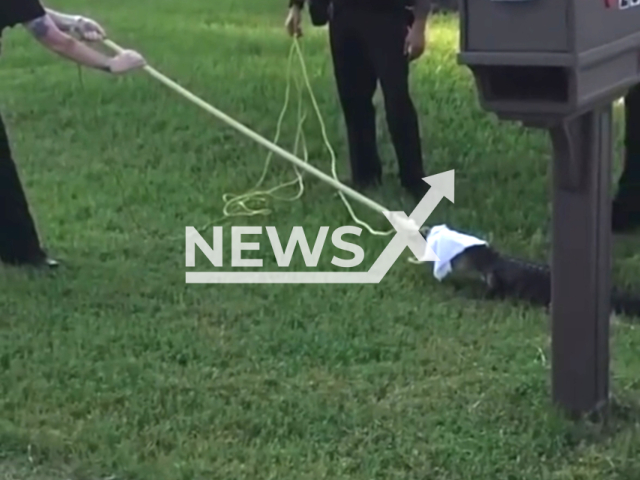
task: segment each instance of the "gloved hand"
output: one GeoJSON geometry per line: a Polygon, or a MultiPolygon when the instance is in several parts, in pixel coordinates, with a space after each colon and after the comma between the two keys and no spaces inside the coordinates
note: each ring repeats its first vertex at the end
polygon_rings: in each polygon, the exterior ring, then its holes
{"type": "Polygon", "coordinates": [[[123,74],[146,66],[146,61],[140,53],[132,50],[123,50],[115,56],[110,59],[109,64],[109,72],[115,74],[123,74]]]}

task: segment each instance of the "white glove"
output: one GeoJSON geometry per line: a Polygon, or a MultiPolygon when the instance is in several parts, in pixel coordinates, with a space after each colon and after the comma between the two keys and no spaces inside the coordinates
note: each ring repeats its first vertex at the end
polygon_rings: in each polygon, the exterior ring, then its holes
{"type": "Polygon", "coordinates": [[[115,56],[110,59],[109,64],[109,72],[115,74],[123,74],[146,66],[146,62],[142,55],[135,51],[131,50],[123,50],[115,56]]]}
{"type": "Polygon", "coordinates": [[[105,31],[100,24],[93,20],[79,15],[75,20],[72,31],[78,36],[80,40],[91,42],[103,41],[106,37],[105,31]]]}

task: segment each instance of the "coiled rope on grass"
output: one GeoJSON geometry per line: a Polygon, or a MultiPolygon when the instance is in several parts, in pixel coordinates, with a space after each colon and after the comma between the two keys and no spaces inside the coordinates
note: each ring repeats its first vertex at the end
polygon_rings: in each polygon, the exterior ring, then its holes
{"type": "MultiPolygon", "coordinates": [[[[300,170],[304,170],[336,189],[348,212],[354,222],[367,230],[370,234],[378,236],[388,236],[394,234],[396,230],[378,231],[357,217],[347,198],[347,196],[370,209],[386,216],[390,210],[340,182],[337,173],[337,157],[326,132],[326,126],[311,84],[299,41],[294,39],[291,46],[288,61],[287,82],[284,105],[279,116],[274,140],[270,141],[214,107],[164,75],[149,65],[142,67],[148,74],[187,100],[206,111],[252,140],[269,150],[262,173],[254,187],[244,194],[234,194],[228,193],[223,196],[224,205],[222,218],[208,224],[205,228],[220,221],[236,216],[266,215],[270,213],[269,208],[249,208],[249,202],[265,204],[269,198],[284,201],[294,201],[300,198],[304,191],[304,184],[300,170]],[[302,108],[302,90],[296,80],[298,92],[298,121],[294,145],[294,153],[288,152],[276,144],[280,138],[283,121],[290,102],[294,55],[298,58],[305,87],[310,98],[315,114],[320,125],[323,142],[331,158],[331,177],[309,163],[307,145],[303,127],[307,117],[302,108]],[[279,185],[270,189],[261,189],[266,178],[273,154],[277,155],[293,164],[297,179],[279,185]],[[298,185],[298,193],[291,197],[282,197],[275,194],[279,191],[294,185],[298,185]],[[301,146],[303,158],[299,158],[296,154],[301,146]]],[[[120,52],[124,49],[111,40],[105,38],[104,45],[116,52],[120,52]]],[[[420,263],[414,257],[412,263],[420,263]]]]}
{"type": "MultiPolygon", "coordinates": [[[[255,186],[245,194],[226,194],[222,197],[225,204],[223,211],[225,217],[240,215],[254,215],[270,213],[267,209],[252,210],[248,206],[249,200],[265,202],[267,197],[290,201],[300,198],[304,187],[300,170],[305,170],[336,189],[340,195],[354,221],[376,235],[391,235],[393,230],[382,232],[376,231],[357,217],[348,201],[346,196],[377,212],[384,214],[389,211],[385,207],[343,184],[338,180],[336,168],[337,164],[335,152],[328,138],[324,121],[310,82],[304,59],[298,40],[294,39],[291,46],[287,76],[287,86],[285,94],[285,103],[279,117],[275,141],[268,140],[198,97],[161,73],[149,65],[143,67],[146,72],[172,90],[246,136],[270,150],[261,176],[255,186]],[[292,66],[294,54],[298,56],[306,89],[311,99],[314,110],[321,127],[323,141],[331,157],[331,177],[309,164],[303,128],[305,117],[299,113],[296,144],[302,143],[305,159],[301,159],[276,144],[279,139],[282,125],[289,103],[291,92],[292,66]],[[297,179],[267,190],[260,190],[268,171],[273,153],[294,164],[297,179]],[[295,184],[299,185],[299,193],[292,198],[286,199],[273,195],[277,191],[295,184]]],[[[116,52],[120,52],[124,49],[111,40],[105,39],[103,44],[116,52]]]]}

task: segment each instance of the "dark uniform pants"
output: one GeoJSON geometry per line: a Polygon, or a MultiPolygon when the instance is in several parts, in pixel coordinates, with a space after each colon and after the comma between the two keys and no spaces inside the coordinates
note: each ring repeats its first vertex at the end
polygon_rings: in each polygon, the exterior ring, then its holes
{"type": "Polygon", "coordinates": [[[379,81],[383,93],[388,127],[397,157],[401,182],[406,188],[424,184],[421,179],[425,176],[422,160],[421,143],[417,114],[409,92],[409,62],[403,51],[409,24],[406,10],[401,7],[387,12],[371,8],[340,6],[340,2],[334,2],[332,17],[329,23],[331,49],[338,92],[347,128],[351,167],[353,180],[358,183],[362,182],[379,181],[382,169],[376,143],[376,117],[372,101],[379,81]]]}
{"type": "Polygon", "coordinates": [[[41,248],[38,236],[19,177],[12,155],[7,134],[4,123],[0,116],[0,260],[6,263],[15,264],[30,262],[41,258],[45,255],[41,248]]]}
{"type": "Polygon", "coordinates": [[[640,84],[630,90],[625,98],[624,108],[625,110],[625,134],[624,138],[625,156],[625,162],[623,173],[619,181],[619,191],[618,196],[622,201],[633,202],[638,209],[640,209],[640,84]]]}

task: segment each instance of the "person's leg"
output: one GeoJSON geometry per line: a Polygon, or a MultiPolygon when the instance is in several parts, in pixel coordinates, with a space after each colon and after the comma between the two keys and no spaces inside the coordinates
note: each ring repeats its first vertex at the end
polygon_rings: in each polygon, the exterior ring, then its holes
{"type": "Polygon", "coordinates": [[[614,231],[622,231],[640,228],[640,84],[630,90],[624,100],[625,117],[624,160],[624,169],[618,183],[618,192],[613,202],[612,225],[614,231]]]}
{"type": "Polygon", "coordinates": [[[16,166],[13,160],[7,133],[1,117],[0,118],[0,261],[7,264],[20,265],[57,266],[56,262],[48,258],[42,249],[23,188],[21,184],[16,166]]]}
{"type": "Polygon", "coordinates": [[[352,181],[355,187],[366,187],[381,182],[382,168],[377,148],[376,123],[376,116],[373,104],[373,98],[377,85],[377,80],[373,66],[369,61],[364,46],[357,37],[354,22],[356,18],[353,11],[349,9],[335,9],[329,24],[331,51],[337,89],[346,125],[348,140],[352,181]]]}
{"type": "Polygon", "coordinates": [[[380,81],[384,97],[387,122],[399,165],[399,174],[402,185],[410,191],[417,200],[421,199],[429,188],[422,179],[425,175],[422,156],[422,149],[418,116],[409,90],[409,63],[404,51],[405,40],[408,31],[407,16],[400,7],[396,12],[363,11],[362,16],[368,20],[362,23],[360,33],[367,45],[367,49],[380,81]]]}

